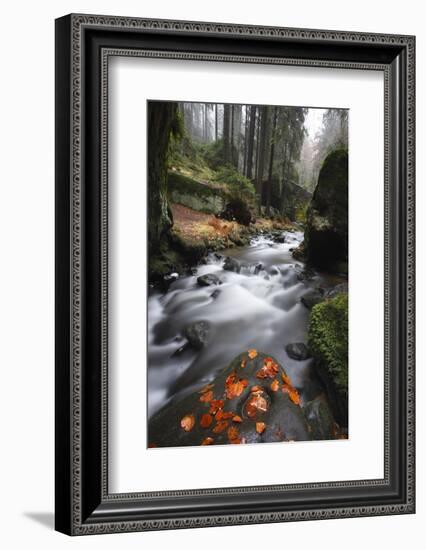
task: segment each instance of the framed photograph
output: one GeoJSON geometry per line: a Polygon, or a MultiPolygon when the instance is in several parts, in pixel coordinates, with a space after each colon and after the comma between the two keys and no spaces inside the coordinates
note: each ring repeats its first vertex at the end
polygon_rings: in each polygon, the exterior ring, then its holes
{"type": "Polygon", "coordinates": [[[72,14],[56,20],[56,530],[73,535],[414,513],[414,315],[415,37],[405,36],[72,14]]]}

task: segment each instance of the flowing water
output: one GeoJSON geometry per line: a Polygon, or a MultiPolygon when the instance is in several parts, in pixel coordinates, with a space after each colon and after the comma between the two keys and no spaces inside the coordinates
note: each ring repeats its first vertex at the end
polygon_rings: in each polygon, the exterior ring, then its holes
{"type": "Polygon", "coordinates": [[[167,293],[153,292],[148,301],[148,386],[149,390],[148,405],[150,416],[169,401],[178,399],[213,379],[216,373],[228,365],[235,356],[250,348],[254,348],[276,358],[284,367],[301,395],[302,401],[310,399],[318,392],[318,386],[312,371],[312,360],[298,361],[291,359],[286,353],[285,344],[306,341],[309,312],[299,299],[312,288],[330,286],[331,282],[322,275],[316,273],[308,279],[301,275],[304,267],[302,263],[295,261],[291,254],[290,249],[298,246],[303,239],[303,232],[283,232],[284,243],[276,243],[270,238],[262,236],[254,238],[248,246],[223,251],[223,255],[236,258],[243,266],[239,273],[223,269],[224,257],[212,254],[207,257],[206,263],[193,270],[193,275],[182,277],[171,284],[167,293]],[[207,344],[199,351],[185,346],[186,340],[182,335],[184,328],[197,321],[206,321],[211,325],[207,344]],[[199,287],[196,277],[211,273],[217,275],[223,283],[218,286],[199,287]]]}

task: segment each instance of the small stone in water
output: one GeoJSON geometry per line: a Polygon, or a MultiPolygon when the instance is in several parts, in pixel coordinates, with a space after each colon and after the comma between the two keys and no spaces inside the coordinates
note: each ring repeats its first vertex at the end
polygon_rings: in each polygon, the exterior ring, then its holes
{"type": "Polygon", "coordinates": [[[286,351],[290,358],[296,360],[302,361],[308,359],[310,356],[309,350],[304,343],[290,343],[285,346],[286,351]]]}

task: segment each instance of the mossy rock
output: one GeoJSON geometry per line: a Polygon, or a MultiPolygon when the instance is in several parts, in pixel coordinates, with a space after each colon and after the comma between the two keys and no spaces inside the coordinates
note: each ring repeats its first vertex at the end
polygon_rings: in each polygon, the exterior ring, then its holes
{"type": "Polygon", "coordinates": [[[148,269],[148,274],[149,282],[159,286],[166,290],[168,286],[168,284],[165,278],[172,273],[183,274],[187,267],[187,262],[183,254],[169,246],[168,240],[163,240],[157,250],[153,251],[149,254],[148,269]]]}
{"type": "Polygon", "coordinates": [[[320,172],[317,185],[312,198],[307,214],[307,223],[305,231],[305,250],[307,261],[313,266],[331,271],[342,271],[342,265],[347,264],[348,254],[348,155],[346,150],[335,150],[326,157],[320,172]]]}
{"type": "Polygon", "coordinates": [[[250,358],[247,351],[233,359],[229,365],[219,373],[211,383],[198,389],[180,400],[167,405],[150,419],[148,429],[149,444],[160,447],[200,445],[207,438],[212,438],[211,444],[225,444],[232,443],[233,436],[237,433],[241,443],[259,443],[296,440],[312,440],[311,429],[306,420],[302,407],[291,399],[289,393],[283,390],[283,377],[287,376],[284,370],[274,359],[263,353],[257,353],[256,357],[250,358]],[[278,367],[277,372],[272,377],[260,378],[256,375],[263,367],[267,358],[271,359],[278,367]],[[218,411],[213,412],[215,402],[221,402],[221,417],[218,421],[218,411]],[[182,427],[181,423],[186,417],[189,421],[189,431],[182,427]],[[231,376],[233,383],[237,383],[235,390],[228,385],[231,376]],[[223,428],[218,432],[218,422],[225,422],[219,428],[223,428]],[[264,423],[264,429],[259,429],[258,423],[264,423]]]}
{"type": "Polygon", "coordinates": [[[213,188],[208,185],[177,172],[171,171],[168,175],[168,190],[170,201],[185,206],[194,210],[212,214],[217,214],[223,210],[225,203],[223,192],[219,189],[213,188]]]}
{"type": "Polygon", "coordinates": [[[226,205],[225,209],[220,213],[220,217],[227,220],[232,221],[236,221],[241,224],[248,227],[253,218],[253,215],[249,205],[244,199],[240,198],[232,198],[226,205]]]}
{"type": "Polygon", "coordinates": [[[190,266],[196,265],[208,252],[206,244],[203,240],[192,239],[190,238],[185,238],[177,231],[172,230],[169,237],[171,248],[181,255],[186,263],[190,266]]]}
{"type": "Polygon", "coordinates": [[[348,418],[348,294],[344,293],[330,299],[326,299],[312,308],[309,321],[308,336],[309,347],[314,358],[317,371],[327,391],[332,410],[337,422],[342,426],[347,426],[348,418]]]}

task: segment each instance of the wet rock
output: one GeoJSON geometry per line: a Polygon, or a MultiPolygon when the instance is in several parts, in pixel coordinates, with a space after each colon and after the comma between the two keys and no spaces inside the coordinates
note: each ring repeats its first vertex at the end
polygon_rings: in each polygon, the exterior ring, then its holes
{"type": "Polygon", "coordinates": [[[275,243],[285,243],[286,241],[285,234],[277,234],[279,235],[274,235],[273,239],[275,243]]]}
{"type": "Polygon", "coordinates": [[[308,359],[310,355],[308,347],[303,343],[290,343],[285,346],[286,351],[290,358],[295,360],[302,361],[308,359]]]}
{"type": "Polygon", "coordinates": [[[300,281],[308,281],[313,279],[316,274],[316,272],[311,268],[306,266],[302,267],[299,265],[295,265],[295,269],[297,274],[297,279],[300,281]]]}
{"type": "Polygon", "coordinates": [[[301,301],[305,307],[306,307],[310,310],[316,305],[321,302],[324,298],[323,294],[320,290],[316,289],[310,289],[305,295],[301,297],[301,301]]]}
{"type": "Polygon", "coordinates": [[[260,443],[295,440],[299,441],[312,439],[311,431],[302,408],[291,399],[287,390],[283,391],[283,376],[287,376],[283,368],[276,362],[278,372],[272,372],[273,377],[260,378],[256,375],[263,369],[267,355],[259,352],[252,360],[246,352],[239,355],[206,386],[175,402],[170,403],[157,412],[149,421],[149,443],[159,447],[200,445],[207,440],[210,444],[247,443],[260,443]],[[193,426],[187,431],[181,425],[181,420],[187,418],[183,426],[193,426]]]}
{"type": "Polygon", "coordinates": [[[189,344],[196,349],[201,349],[207,342],[210,330],[210,324],[205,321],[197,321],[184,329],[184,335],[187,339],[189,344]]]}
{"type": "Polygon", "coordinates": [[[347,294],[348,292],[348,283],[341,283],[333,287],[325,292],[325,296],[328,298],[333,298],[340,294],[347,294]]]}
{"type": "Polygon", "coordinates": [[[181,346],[173,352],[172,357],[179,357],[186,351],[190,349],[188,342],[187,342],[181,346]]]}
{"type": "Polygon", "coordinates": [[[322,394],[306,404],[304,408],[305,417],[310,427],[313,440],[327,440],[335,438],[335,422],[327,400],[324,394],[322,394]]]}
{"type": "Polygon", "coordinates": [[[304,242],[303,242],[296,248],[292,249],[292,256],[295,260],[300,261],[305,261],[305,249],[304,242]]]}
{"type": "Polygon", "coordinates": [[[262,263],[259,263],[255,265],[254,270],[254,274],[256,275],[260,274],[258,273],[264,269],[264,268],[262,263]]]}
{"type": "Polygon", "coordinates": [[[213,291],[211,295],[212,298],[215,299],[218,297],[221,291],[218,289],[217,289],[213,291]]]}
{"type": "Polygon", "coordinates": [[[199,286],[207,286],[218,285],[222,284],[222,282],[219,278],[219,277],[212,273],[208,274],[202,275],[197,278],[197,282],[199,286]]]}
{"type": "Polygon", "coordinates": [[[267,270],[268,274],[271,275],[279,275],[281,273],[279,268],[275,265],[271,265],[267,270]]]}
{"type": "Polygon", "coordinates": [[[346,150],[335,150],[326,157],[319,174],[318,181],[307,215],[307,223],[304,236],[306,258],[309,264],[330,271],[342,271],[337,265],[347,262],[348,256],[348,155],[346,150]]]}
{"type": "Polygon", "coordinates": [[[230,257],[226,257],[223,267],[224,270],[240,273],[241,269],[241,265],[239,261],[234,258],[230,257]]]}

